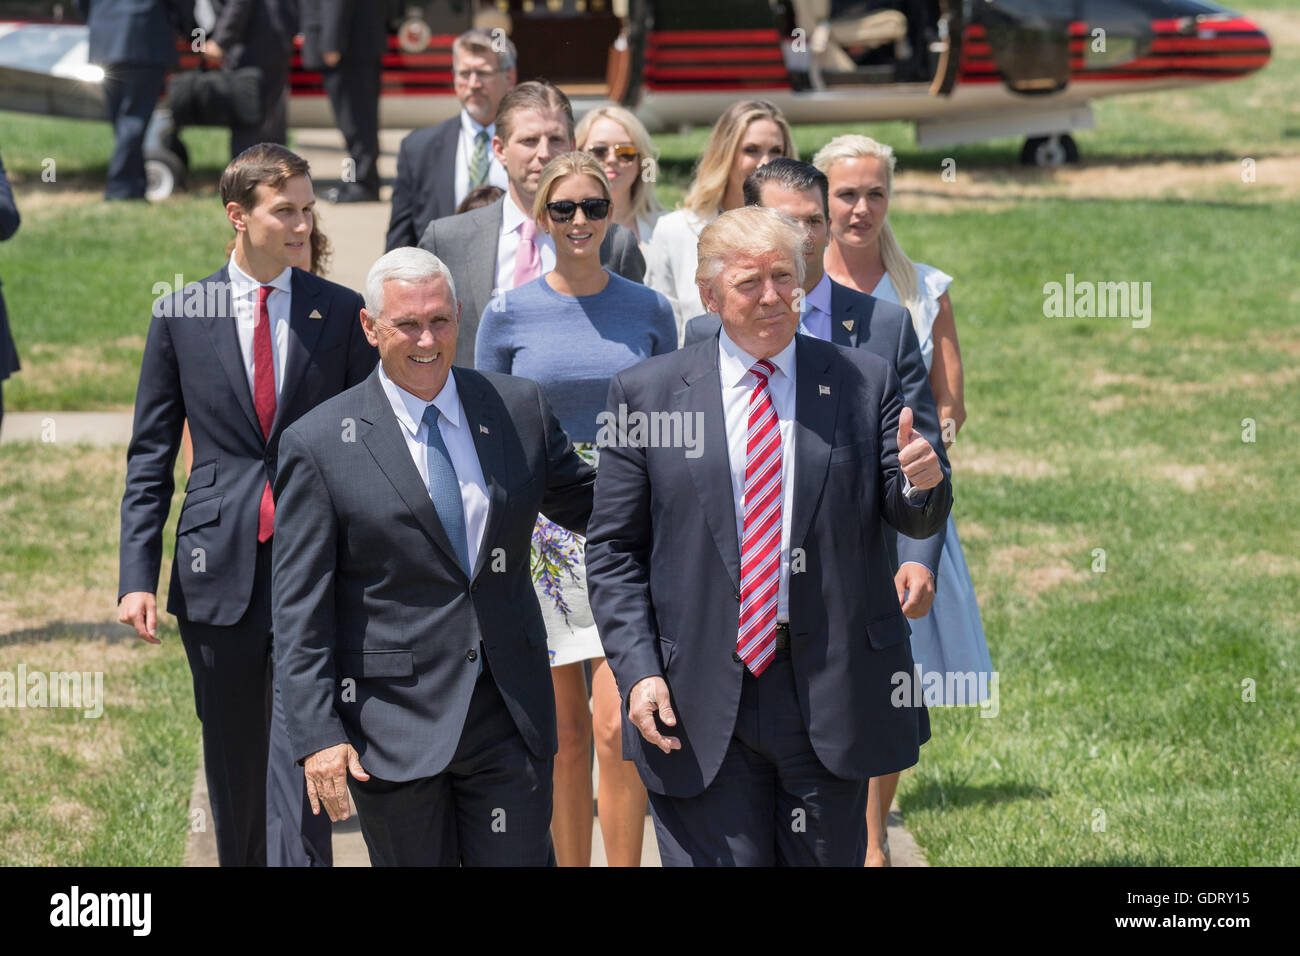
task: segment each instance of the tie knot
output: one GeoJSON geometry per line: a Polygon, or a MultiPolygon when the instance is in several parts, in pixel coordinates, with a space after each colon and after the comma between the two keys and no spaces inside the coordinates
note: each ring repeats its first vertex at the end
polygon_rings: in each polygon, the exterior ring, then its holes
{"type": "Polygon", "coordinates": [[[437,428],[440,414],[439,408],[434,404],[430,403],[425,409],[422,418],[423,422],[431,429],[437,428]]]}
{"type": "Polygon", "coordinates": [[[521,228],[521,236],[523,240],[530,241],[534,241],[537,231],[536,221],[530,218],[525,218],[522,223],[521,228]]]}
{"type": "Polygon", "coordinates": [[[260,285],[258,292],[258,300],[259,306],[265,306],[271,292],[273,291],[274,287],[269,285],[260,285]]]}
{"type": "Polygon", "coordinates": [[[486,145],[488,138],[488,134],[486,129],[480,129],[475,135],[475,143],[476,147],[480,147],[486,145]]]}
{"type": "Polygon", "coordinates": [[[760,380],[759,385],[766,385],[770,376],[775,370],[774,364],[765,359],[757,361],[750,369],[760,380]]]}

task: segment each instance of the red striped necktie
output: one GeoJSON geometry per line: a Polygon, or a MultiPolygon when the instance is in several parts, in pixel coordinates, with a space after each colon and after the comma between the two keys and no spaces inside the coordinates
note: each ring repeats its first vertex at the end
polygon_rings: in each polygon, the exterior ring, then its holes
{"type": "MultiPolygon", "coordinates": [[[[273,286],[263,285],[259,287],[257,313],[253,341],[254,371],[254,406],[264,438],[269,439],[276,409],[276,391],[273,365],[269,313],[267,302],[273,286]]],[[[265,485],[259,507],[258,534],[259,543],[269,540],[273,534],[274,506],[269,480],[265,485]]]]}
{"type": "Polygon", "coordinates": [[[771,661],[775,648],[782,525],[782,454],[779,422],[771,398],[768,379],[776,368],[766,359],[757,362],[751,370],[758,380],[751,394],[748,424],[745,479],[743,497],[743,527],[741,553],[741,600],[737,652],[754,676],[759,676],[771,661]]]}

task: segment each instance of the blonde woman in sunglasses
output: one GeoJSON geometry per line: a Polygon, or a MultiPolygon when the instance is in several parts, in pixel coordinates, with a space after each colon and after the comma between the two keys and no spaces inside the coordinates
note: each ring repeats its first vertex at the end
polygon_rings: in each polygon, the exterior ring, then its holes
{"type": "Polygon", "coordinates": [[[617,106],[607,106],[591,110],[584,115],[575,132],[575,140],[579,150],[589,153],[600,163],[610,186],[613,209],[613,221],[636,234],[642,253],[646,252],[655,226],[664,211],[655,194],[658,152],[643,124],[629,111],[617,106]]]}
{"type": "MultiPolygon", "coordinates": [[[[482,314],[475,347],[476,368],[536,380],[565,432],[584,456],[595,465],[597,435],[612,376],[648,357],[675,350],[677,338],[672,309],[663,296],[601,266],[599,250],[611,222],[611,189],[599,162],[587,152],[571,152],[555,157],[542,170],[532,211],[539,229],[548,233],[555,247],[555,269],[495,298],[482,314]]],[[[632,763],[623,761],[619,740],[622,707],[587,601],[582,539],[541,518],[533,534],[533,579],[547,629],[557,719],[558,749],[554,762],[551,836],[559,866],[589,866],[593,832],[591,761],[593,723],[583,662],[590,662],[599,773],[600,824],[608,863],[634,866],[640,859],[647,796],[632,763]]]]}

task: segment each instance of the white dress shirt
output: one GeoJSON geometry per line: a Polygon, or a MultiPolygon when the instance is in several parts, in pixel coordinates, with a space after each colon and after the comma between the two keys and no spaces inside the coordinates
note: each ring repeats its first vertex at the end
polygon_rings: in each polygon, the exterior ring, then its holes
{"type": "MultiPolygon", "coordinates": [[[[508,291],[514,288],[516,253],[521,240],[520,228],[525,219],[532,217],[517,206],[508,191],[503,203],[502,225],[498,242],[495,287],[497,292],[508,291]]],[[[538,227],[535,239],[541,259],[540,275],[555,269],[556,257],[554,243],[550,235],[544,232],[538,227]]]]}
{"type": "MultiPolygon", "coordinates": [[[[242,271],[237,264],[233,252],[228,264],[232,313],[235,319],[237,335],[251,395],[255,395],[255,382],[254,339],[260,283],[242,271]]],[[[272,357],[277,401],[283,380],[291,311],[291,267],[287,267],[269,283],[273,288],[266,301],[270,322],[272,357]]]]}
{"type": "Polygon", "coordinates": [[[487,147],[489,162],[486,185],[492,185],[508,191],[508,179],[505,169],[497,159],[492,148],[492,139],[495,134],[495,123],[481,127],[463,108],[460,114],[460,128],[455,159],[454,207],[458,207],[470,190],[469,183],[469,166],[473,155],[476,136],[480,130],[485,130],[488,136],[487,147]]]}
{"type": "MultiPolygon", "coordinates": [[[[729,338],[724,328],[719,337],[719,367],[738,541],[743,553],[744,539],[744,488],[747,459],[747,444],[751,395],[759,379],[750,370],[757,361],[729,338]]],[[[785,348],[769,360],[777,370],[769,377],[768,390],[779,422],[782,462],[782,504],[777,621],[784,623],[789,622],[788,599],[790,538],[794,482],[795,446],[794,418],[796,403],[795,376],[795,338],[785,348]]]]}
{"type": "Polygon", "coordinates": [[[437,406],[440,413],[438,420],[439,428],[458,479],[468,541],[469,573],[475,567],[485,530],[489,503],[488,491],[467,418],[459,397],[454,375],[449,373],[446,384],[432,402],[427,402],[395,384],[387,375],[381,363],[379,367],[380,382],[398,421],[409,452],[425,486],[429,487],[427,448],[428,431],[423,419],[425,409],[431,404],[437,406]]]}
{"type": "Polygon", "coordinates": [[[828,274],[823,272],[822,277],[810,292],[806,293],[802,301],[802,323],[804,333],[826,341],[832,341],[831,288],[831,281],[828,274]]]}

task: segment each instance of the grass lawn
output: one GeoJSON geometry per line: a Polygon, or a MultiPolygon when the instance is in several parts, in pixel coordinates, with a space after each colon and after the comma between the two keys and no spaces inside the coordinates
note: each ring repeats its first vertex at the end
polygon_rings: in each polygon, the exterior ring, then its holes
{"type": "MultiPolygon", "coordinates": [[[[198,758],[198,735],[189,670],[173,618],[160,619],[161,648],[145,644],[115,621],[117,520],[124,476],[124,451],[53,444],[0,445],[0,527],[4,527],[5,543],[0,556],[0,673],[90,672],[102,674],[102,715],[88,718],[85,709],[0,707],[0,865],[180,865],[190,824],[188,804],[198,758]]],[[[179,498],[165,540],[170,540],[179,498]]]]}

